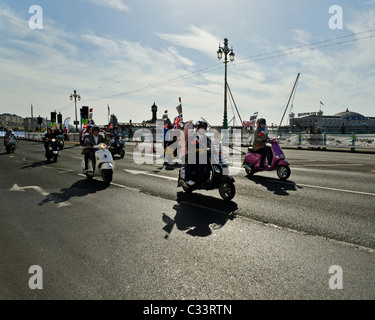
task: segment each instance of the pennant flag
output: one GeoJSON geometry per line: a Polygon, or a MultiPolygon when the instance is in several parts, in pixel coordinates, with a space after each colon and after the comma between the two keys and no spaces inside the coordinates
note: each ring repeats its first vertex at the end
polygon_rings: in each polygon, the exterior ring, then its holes
{"type": "Polygon", "coordinates": [[[179,104],[176,108],[179,115],[183,113],[182,110],[181,97],[179,97],[179,104]]]}
{"type": "Polygon", "coordinates": [[[323,105],[325,105],[321,102],[320,100],[320,104],[323,105]]]}
{"type": "Polygon", "coordinates": [[[163,119],[167,119],[168,117],[168,110],[165,110],[164,112],[163,119]]]}

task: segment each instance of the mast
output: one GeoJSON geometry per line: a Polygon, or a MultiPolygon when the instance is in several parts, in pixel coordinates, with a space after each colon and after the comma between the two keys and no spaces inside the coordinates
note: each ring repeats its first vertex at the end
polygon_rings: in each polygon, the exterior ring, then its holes
{"type": "Polygon", "coordinates": [[[297,83],[300,75],[300,73],[298,73],[297,77],[295,82],[291,93],[289,98],[288,102],[284,111],[284,113],[280,122],[279,129],[280,130],[281,125],[286,112],[289,105],[291,99],[296,88],[297,83]]]}

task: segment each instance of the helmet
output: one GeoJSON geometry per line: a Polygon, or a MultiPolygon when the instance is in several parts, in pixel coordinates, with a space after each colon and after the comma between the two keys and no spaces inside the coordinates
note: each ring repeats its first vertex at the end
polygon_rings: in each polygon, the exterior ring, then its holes
{"type": "Polygon", "coordinates": [[[257,121],[257,125],[258,127],[261,123],[262,124],[266,125],[266,120],[263,118],[259,118],[257,121]]]}
{"type": "Polygon", "coordinates": [[[91,128],[92,132],[97,131],[98,131],[99,133],[100,129],[98,125],[93,125],[91,128]]]}
{"type": "Polygon", "coordinates": [[[207,130],[207,126],[208,126],[206,121],[198,121],[196,124],[196,128],[197,130],[201,128],[205,128],[203,129],[207,130]]]}

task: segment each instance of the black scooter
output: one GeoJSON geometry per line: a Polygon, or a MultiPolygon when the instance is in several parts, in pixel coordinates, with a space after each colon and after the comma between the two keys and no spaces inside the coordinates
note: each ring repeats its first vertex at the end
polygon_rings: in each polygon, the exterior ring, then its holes
{"type": "Polygon", "coordinates": [[[10,136],[5,139],[5,147],[7,154],[14,153],[14,152],[16,148],[16,144],[17,144],[16,140],[14,136],[10,136]]]}
{"type": "Polygon", "coordinates": [[[209,174],[207,174],[210,178],[208,183],[204,182],[199,182],[197,172],[198,166],[197,164],[193,170],[192,169],[191,178],[197,183],[191,186],[186,183],[185,176],[186,165],[185,163],[179,171],[179,175],[177,187],[182,187],[186,193],[190,193],[196,190],[209,190],[218,189],[220,196],[226,201],[230,201],[234,197],[236,192],[234,183],[235,181],[233,177],[224,173],[224,169],[228,171],[228,166],[229,162],[223,154],[222,155],[221,146],[219,146],[218,151],[214,154],[212,154],[210,148],[207,152],[207,159],[208,157],[207,165],[205,165],[205,170],[209,170],[209,174]]]}
{"type": "Polygon", "coordinates": [[[48,143],[48,148],[45,155],[48,161],[51,161],[52,158],[53,162],[57,162],[57,159],[59,155],[59,149],[57,140],[55,138],[51,139],[53,140],[45,139],[45,143],[49,142],[48,143]]]}

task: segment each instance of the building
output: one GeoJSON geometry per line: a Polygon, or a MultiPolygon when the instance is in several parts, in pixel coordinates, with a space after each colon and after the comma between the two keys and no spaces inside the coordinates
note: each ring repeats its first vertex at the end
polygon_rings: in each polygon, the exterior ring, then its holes
{"type": "Polygon", "coordinates": [[[294,113],[290,113],[289,118],[289,129],[292,131],[306,131],[310,125],[315,130],[319,127],[322,132],[331,133],[339,133],[343,122],[346,129],[346,133],[375,133],[375,117],[365,117],[364,115],[345,109],[347,110],[331,116],[327,115],[328,116],[323,115],[323,111],[313,112],[299,113],[297,118],[294,113]]]}
{"type": "Polygon", "coordinates": [[[23,118],[14,114],[4,113],[2,114],[0,114],[0,130],[6,130],[9,128],[13,129],[20,130],[20,131],[24,129],[24,122],[23,118]]]}

